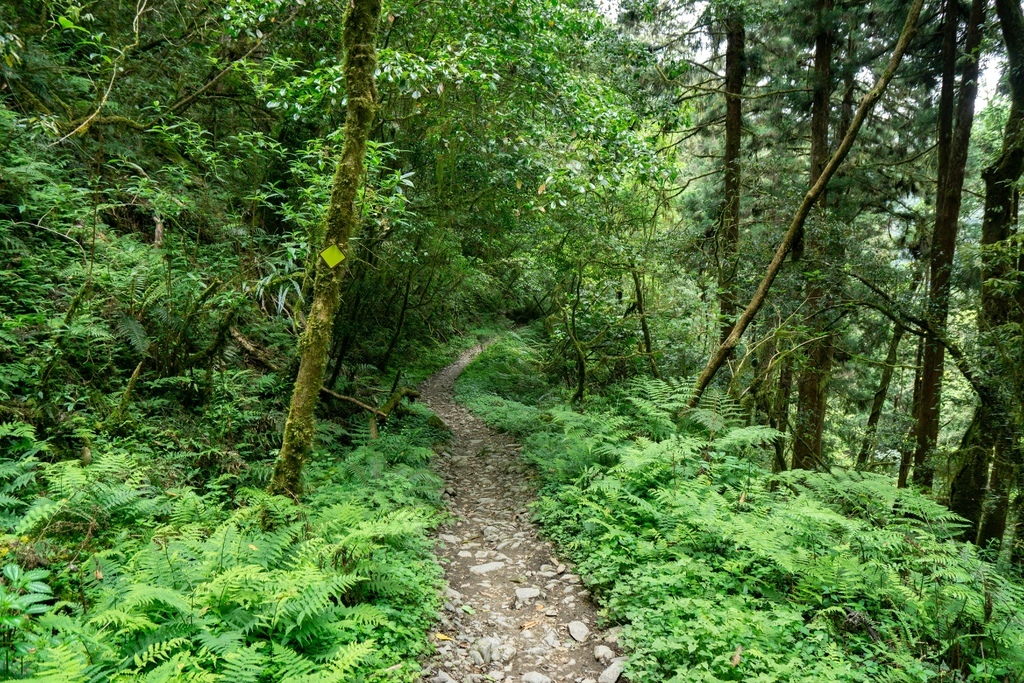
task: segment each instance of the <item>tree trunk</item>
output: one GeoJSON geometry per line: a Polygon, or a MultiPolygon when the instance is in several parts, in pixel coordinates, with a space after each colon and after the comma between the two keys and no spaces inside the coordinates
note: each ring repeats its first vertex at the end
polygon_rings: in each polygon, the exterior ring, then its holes
{"type": "MultiPolygon", "coordinates": [[[[784,434],[788,428],[788,417],[792,384],[792,356],[788,355],[782,360],[776,392],[772,405],[772,412],[769,420],[770,426],[784,434]]],[[[775,443],[775,458],[773,464],[773,472],[786,471],[787,467],[785,456],[785,438],[778,438],[775,443]]]]}
{"type": "Polygon", "coordinates": [[[631,275],[634,283],[635,301],[637,313],[640,320],[644,343],[645,351],[653,378],[660,378],[660,374],[654,357],[652,337],[647,319],[645,304],[645,300],[641,278],[636,268],[631,268],[631,275]]]}
{"type": "MultiPolygon", "coordinates": [[[[917,426],[916,417],[919,413],[922,381],[922,369],[925,338],[923,336],[918,338],[912,399],[910,414],[912,418],[909,436],[914,441],[917,426]]],[[[914,447],[902,447],[901,452],[901,460],[897,484],[897,488],[907,488],[914,451],[914,447]]]]}
{"type": "MultiPolygon", "coordinates": [[[[795,424],[792,465],[793,469],[808,469],[821,465],[821,443],[827,403],[827,391],[833,356],[833,335],[822,332],[822,310],[826,303],[827,283],[813,275],[805,278],[806,303],[805,324],[817,339],[809,343],[798,380],[798,406],[795,424]]],[[[819,0],[817,21],[819,25],[815,41],[814,73],[811,118],[811,161],[810,182],[812,186],[821,175],[828,160],[831,80],[831,67],[834,37],[829,27],[828,13],[832,7],[832,0],[819,0]]],[[[809,243],[817,270],[826,249],[820,230],[809,239],[798,237],[794,245],[793,259],[798,260],[802,254],[805,243],[809,243]]],[[[818,203],[824,216],[826,203],[824,191],[818,203]]]]}
{"type": "Polygon", "coordinates": [[[741,178],[740,153],[742,133],[742,94],[746,69],[745,42],[745,29],[742,14],[738,8],[733,7],[725,21],[727,37],[725,80],[726,111],[724,161],[724,193],[719,241],[719,271],[718,276],[721,322],[721,340],[726,338],[739,311],[736,276],[738,265],[740,202],[740,182],[741,178]]]}
{"type": "Polygon", "coordinates": [[[868,114],[886,89],[900,63],[910,41],[915,34],[923,0],[913,0],[900,36],[888,63],[874,86],[863,97],[847,133],[827,164],[818,180],[805,196],[779,246],[776,251],[758,288],[726,339],[720,344],[697,379],[693,393],[688,402],[689,407],[696,406],[704,392],[718,371],[732,353],[743,334],[760,309],[791,248],[796,235],[802,228],[812,208],[825,189],[830,179],[849,153],[868,114]]]}
{"type": "Polygon", "coordinates": [[[405,320],[409,305],[409,298],[414,272],[410,268],[405,285],[402,302],[394,333],[391,338],[387,348],[378,368],[381,373],[385,373],[390,361],[391,357],[397,345],[403,331],[405,320]]]}
{"type": "Polygon", "coordinates": [[[573,285],[575,290],[575,297],[568,313],[563,306],[562,315],[573,353],[576,369],[576,388],[571,402],[575,404],[582,404],[584,397],[587,377],[586,354],[583,343],[579,340],[576,322],[577,312],[581,302],[582,268],[581,264],[581,274],[574,279],[573,285]]]}
{"type": "MultiPolygon", "coordinates": [[[[350,239],[358,230],[359,216],[355,202],[364,165],[367,138],[377,108],[374,75],[377,63],[375,43],[381,4],[380,0],[352,0],[345,21],[343,41],[346,52],[343,68],[346,82],[347,106],[344,144],[334,175],[330,203],[327,212],[323,247],[337,246],[343,253],[347,252],[350,239]]],[[[330,338],[339,301],[340,284],[347,270],[343,263],[331,269],[323,259],[317,258],[313,296],[305,331],[299,342],[301,358],[281,447],[270,486],[271,493],[298,496],[301,492],[301,480],[304,463],[311,449],[315,432],[314,413],[326,369],[330,338]]]]}
{"type": "MultiPolygon", "coordinates": [[[[964,532],[964,539],[977,542],[986,488],[988,483],[990,461],[994,453],[1008,455],[1004,440],[1007,430],[1005,422],[1009,419],[998,396],[994,392],[986,391],[979,396],[979,402],[970,425],[963,436],[959,452],[964,463],[952,480],[950,492],[950,509],[965,518],[971,526],[964,532]]],[[[998,530],[1000,537],[1005,527],[1005,509],[1001,520],[990,519],[989,526],[990,533],[998,530]]]]}
{"type": "Polygon", "coordinates": [[[1003,536],[997,561],[997,567],[1005,572],[1010,568],[1014,560],[1014,556],[1018,546],[1017,540],[1020,533],[1020,527],[1024,510],[1024,492],[1022,492],[1021,483],[1018,479],[1016,488],[1017,492],[1010,504],[1006,528],[1003,536]]]}
{"type": "Polygon", "coordinates": [[[895,324],[888,348],[877,390],[874,395],[871,408],[867,422],[865,438],[857,459],[857,468],[862,470],[867,464],[871,451],[876,445],[875,435],[885,402],[897,359],[899,346],[905,332],[904,328],[895,324]]]}
{"type": "MultiPolygon", "coordinates": [[[[999,291],[999,281],[1011,276],[1006,259],[993,251],[993,247],[1006,244],[1012,234],[1015,186],[1024,171],[1024,14],[1017,0],[1001,0],[996,4],[1009,59],[1008,75],[1011,94],[1011,107],[1005,128],[1001,156],[982,173],[986,189],[982,228],[982,280],[979,337],[982,343],[982,365],[986,377],[999,378],[998,329],[1013,321],[1013,300],[999,291]]],[[[1015,456],[1013,423],[997,384],[991,387],[996,405],[987,407],[984,401],[976,408],[972,424],[962,443],[963,468],[958,478],[960,498],[950,500],[954,510],[978,525],[977,542],[982,545],[1002,539],[1005,532],[1010,490],[1020,458],[1015,456]],[[982,498],[981,491],[967,490],[975,486],[988,489],[982,505],[974,507],[974,501],[982,498]],[[987,486],[983,476],[988,471],[991,458],[992,469],[987,486]],[[958,510],[960,499],[971,505],[958,510]],[[971,472],[979,472],[979,477],[970,477],[971,472]]]]}
{"type": "MultiPolygon", "coordinates": [[[[930,255],[929,318],[934,329],[944,332],[948,314],[951,270],[955,250],[968,148],[973,122],[979,65],[979,49],[982,38],[986,1],[973,0],[965,45],[966,60],[962,70],[960,95],[956,110],[956,119],[951,138],[948,132],[952,110],[952,76],[949,66],[951,60],[955,61],[956,0],[947,0],[944,48],[946,52],[939,115],[939,174],[936,201],[936,219],[932,238],[930,255]]],[[[937,441],[939,426],[941,393],[945,348],[939,341],[930,337],[925,342],[922,375],[922,390],[916,434],[917,440],[914,458],[914,483],[924,487],[931,487],[934,476],[934,468],[929,456],[937,441]]]]}

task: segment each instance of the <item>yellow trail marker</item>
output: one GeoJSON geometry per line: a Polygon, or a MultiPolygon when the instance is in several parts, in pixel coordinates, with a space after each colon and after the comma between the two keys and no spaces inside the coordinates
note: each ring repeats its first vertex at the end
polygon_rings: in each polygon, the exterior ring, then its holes
{"type": "Polygon", "coordinates": [[[320,256],[330,268],[334,268],[346,258],[344,254],[338,246],[333,244],[320,252],[320,256]]]}

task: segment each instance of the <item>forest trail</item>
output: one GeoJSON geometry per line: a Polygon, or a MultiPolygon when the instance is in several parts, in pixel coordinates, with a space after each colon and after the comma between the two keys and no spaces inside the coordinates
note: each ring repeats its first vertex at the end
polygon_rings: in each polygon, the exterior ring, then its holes
{"type": "Polygon", "coordinates": [[[541,540],[527,512],[533,489],[529,467],[519,459],[519,446],[506,436],[494,432],[453,399],[455,379],[481,350],[480,346],[463,353],[457,361],[421,384],[422,400],[450,427],[453,436],[448,448],[435,459],[435,468],[445,480],[445,496],[452,519],[439,534],[438,552],[449,585],[439,623],[431,637],[438,650],[425,664],[424,680],[436,683],[481,683],[501,680],[517,683],[616,683],[624,662],[617,649],[618,628],[601,632],[597,627],[597,609],[577,575],[554,555],[551,543],[541,540]]]}

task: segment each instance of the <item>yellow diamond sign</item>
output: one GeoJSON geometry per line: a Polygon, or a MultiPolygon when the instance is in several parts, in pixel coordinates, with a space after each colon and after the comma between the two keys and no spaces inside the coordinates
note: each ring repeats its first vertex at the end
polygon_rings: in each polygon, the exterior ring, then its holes
{"type": "Polygon", "coordinates": [[[338,246],[332,244],[332,245],[323,250],[320,254],[321,257],[330,268],[334,268],[346,258],[344,254],[338,246]]]}

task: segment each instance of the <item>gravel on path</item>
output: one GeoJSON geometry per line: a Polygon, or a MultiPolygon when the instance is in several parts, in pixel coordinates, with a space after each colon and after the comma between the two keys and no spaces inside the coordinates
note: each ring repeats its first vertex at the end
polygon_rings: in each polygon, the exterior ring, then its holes
{"type": "Polygon", "coordinates": [[[596,607],[573,569],[554,555],[551,543],[540,539],[526,509],[533,497],[530,469],[519,458],[519,447],[510,437],[493,432],[452,397],[456,378],[482,349],[478,347],[466,352],[454,363],[424,382],[420,388],[422,400],[448,425],[454,437],[433,464],[446,483],[444,497],[453,520],[439,533],[438,556],[445,570],[448,587],[440,619],[430,636],[437,651],[424,662],[424,680],[433,683],[483,683],[490,681],[525,683],[613,683],[620,679],[625,658],[618,655],[618,629],[599,630],[596,607]]]}

